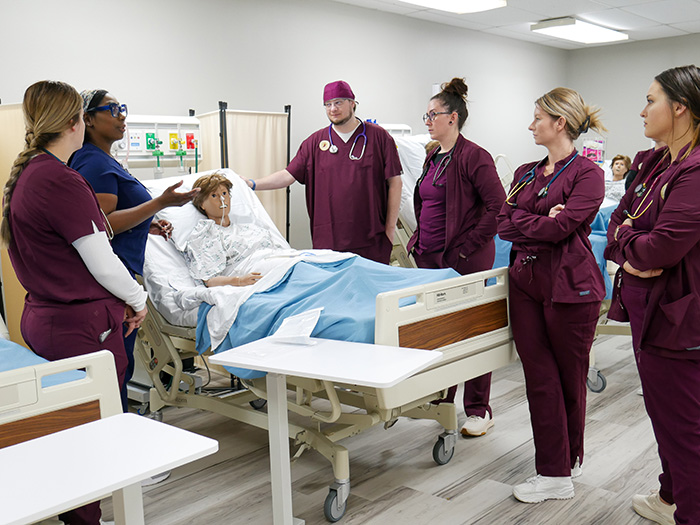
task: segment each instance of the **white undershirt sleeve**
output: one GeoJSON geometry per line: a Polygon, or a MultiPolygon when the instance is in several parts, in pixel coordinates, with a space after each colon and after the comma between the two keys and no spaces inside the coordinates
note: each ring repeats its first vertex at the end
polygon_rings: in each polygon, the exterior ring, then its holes
{"type": "Polygon", "coordinates": [[[98,229],[93,223],[94,233],[80,238],[72,243],[89,271],[99,284],[115,296],[124,301],[137,312],[142,310],[146,305],[147,293],[131,276],[127,269],[113,251],[105,232],[98,229]]]}

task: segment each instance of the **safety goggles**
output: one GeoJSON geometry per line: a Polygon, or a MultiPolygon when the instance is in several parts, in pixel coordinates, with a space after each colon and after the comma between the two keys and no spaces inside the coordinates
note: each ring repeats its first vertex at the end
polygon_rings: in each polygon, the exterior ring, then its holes
{"type": "Polygon", "coordinates": [[[95,107],[88,110],[88,112],[106,111],[109,110],[113,118],[117,118],[121,113],[125,118],[128,114],[128,112],[126,104],[111,103],[106,105],[95,107]]]}

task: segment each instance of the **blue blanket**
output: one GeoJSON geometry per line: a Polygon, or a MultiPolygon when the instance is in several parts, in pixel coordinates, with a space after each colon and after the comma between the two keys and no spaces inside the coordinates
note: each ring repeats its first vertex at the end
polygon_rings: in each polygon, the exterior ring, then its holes
{"type": "MultiPolygon", "coordinates": [[[[35,354],[30,350],[11,341],[0,338],[0,372],[41,364],[48,362],[47,360],[35,354]]],[[[52,386],[80,379],[84,377],[86,373],[76,370],[51,375],[42,378],[42,388],[46,388],[52,386]]]]}
{"type": "MultiPolygon", "coordinates": [[[[273,287],[263,292],[253,294],[241,307],[236,320],[225,339],[215,352],[219,352],[254,341],[273,334],[285,318],[319,307],[324,308],[312,335],[319,338],[374,343],[375,308],[376,296],[380,293],[429,283],[459,276],[453,269],[438,270],[402,268],[389,266],[358,257],[342,261],[322,264],[303,262],[297,264],[273,287]]],[[[206,315],[212,306],[208,304],[202,304],[199,310],[196,336],[198,352],[203,352],[211,345],[206,323],[206,315]]],[[[264,373],[230,368],[231,373],[243,378],[261,377],[264,373]]],[[[406,298],[405,305],[412,299],[406,298]]]]}

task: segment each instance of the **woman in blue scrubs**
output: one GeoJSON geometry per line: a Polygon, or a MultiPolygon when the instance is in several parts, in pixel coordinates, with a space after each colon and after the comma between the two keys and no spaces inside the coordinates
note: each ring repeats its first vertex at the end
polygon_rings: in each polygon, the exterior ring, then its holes
{"type": "MultiPolygon", "coordinates": [[[[93,187],[100,205],[114,233],[112,245],[114,251],[132,275],[142,274],[146,242],[148,233],[163,235],[167,240],[173,228],[167,221],[153,221],[153,216],[159,211],[170,206],[180,206],[190,201],[198,191],[179,193],[175,191],[183,182],[170,186],[159,198],[152,199],[147,189],[123,167],[110,153],[113,143],[122,139],[126,130],[127,107],[105,90],[82,91],[85,126],[84,146],[72,156],[69,166],[79,172],[93,187]]],[[[127,394],[126,385],[133,374],[134,362],[133,352],[136,336],[135,330],[124,340],[129,363],[121,391],[123,408],[127,410],[127,394]]]]}

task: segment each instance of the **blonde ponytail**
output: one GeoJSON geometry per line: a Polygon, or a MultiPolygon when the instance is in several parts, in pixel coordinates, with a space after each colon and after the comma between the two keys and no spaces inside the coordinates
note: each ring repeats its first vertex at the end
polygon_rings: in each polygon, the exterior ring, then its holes
{"type": "Polygon", "coordinates": [[[603,125],[599,117],[600,110],[586,104],[580,94],[573,89],[562,87],[558,87],[536,100],[536,104],[544,111],[552,117],[556,119],[562,116],[566,121],[566,129],[568,134],[572,140],[576,140],[581,134],[587,132],[590,128],[600,132],[608,131],[603,125]]]}
{"type": "Polygon", "coordinates": [[[12,196],[17,183],[28,162],[62,134],[61,133],[76,123],[82,107],[82,99],[76,90],[66,83],[53,81],[42,81],[34,84],[26,90],[23,102],[23,110],[26,128],[24,149],[15,159],[3,192],[2,222],[0,226],[0,240],[4,246],[9,246],[12,237],[10,225],[10,208],[12,196]]]}

